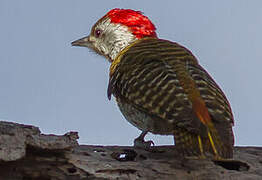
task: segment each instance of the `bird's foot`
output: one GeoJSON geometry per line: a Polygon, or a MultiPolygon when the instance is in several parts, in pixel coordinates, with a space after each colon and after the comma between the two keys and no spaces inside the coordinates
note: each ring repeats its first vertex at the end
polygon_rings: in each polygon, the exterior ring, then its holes
{"type": "Polygon", "coordinates": [[[137,148],[143,149],[146,150],[150,150],[151,149],[151,145],[155,146],[154,145],[154,142],[150,140],[151,141],[144,141],[144,139],[142,139],[136,138],[134,141],[134,147],[137,148]]]}
{"type": "Polygon", "coordinates": [[[143,149],[145,150],[149,150],[151,149],[151,145],[155,146],[154,145],[154,142],[150,140],[151,141],[145,141],[144,138],[147,133],[146,131],[144,132],[142,132],[139,137],[134,140],[134,147],[137,148],[143,149]]]}

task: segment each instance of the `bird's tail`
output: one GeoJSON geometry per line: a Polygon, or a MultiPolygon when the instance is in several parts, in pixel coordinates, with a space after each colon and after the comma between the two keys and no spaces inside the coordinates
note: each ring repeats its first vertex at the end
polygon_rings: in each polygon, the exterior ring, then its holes
{"type": "MultiPolygon", "coordinates": [[[[175,143],[179,151],[183,153],[185,157],[186,156],[195,156],[204,157],[208,154],[212,154],[214,157],[214,159],[225,159],[232,158],[233,154],[233,146],[232,135],[228,136],[224,135],[220,136],[218,132],[214,126],[212,125],[211,125],[206,128],[206,135],[201,135],[194,133],[188,131],[183,129],[179,129],[175,131],[174,132],[175,143]]],[[[225,132],[225,129],[224,131],[221,132],[225,132]]]]}
{"type": "Polygon", "coordinates": [[[183,154],[185,156],[197,156],[201,155],[200,148],[199,150],[199,145],[197,139],[197,135],[190,132],[184,129],[177,129],[173,131],[175,142],[175,144],[179,152],[183,154]]]}
{"type": "Polygon", "coordinates": [[[233,156],[233,150],[234,138],[231,126],[225,127],[225,124],[220,124],[222,125],[216,124],[216,126],[215,126],[212,124],[208,124],[207,131],[207,139],[205,139],[206,150],[207,148],[208,152],[212,152],[215,156],[225,159],[232,158],[233,156]]]}

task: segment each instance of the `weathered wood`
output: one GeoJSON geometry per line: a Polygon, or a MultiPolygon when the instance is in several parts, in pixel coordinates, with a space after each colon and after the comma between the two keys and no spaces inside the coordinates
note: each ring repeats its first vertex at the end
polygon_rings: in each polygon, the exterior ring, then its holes
{"type": "Polygon", "coordinates": [[[37,127],[7,122],[0,122],[0,179],[11,180],[66,180],[89,179],[184,179],[188,180],[195,179],[202,180],[231,179],[246,179],[253,180],[262,179],[262,147],[235,147],[234,156],[234,160],[226,161],[219,161],[215,162],[211,160],[183,159],[176,150],[175,146],[162,146],[152,147],[152,152],[125,146],[102,146],[78,145],[77,140],[77,133],[73,132],[68,133],[62,136],[50,135],[43,135],[37,127]]]}

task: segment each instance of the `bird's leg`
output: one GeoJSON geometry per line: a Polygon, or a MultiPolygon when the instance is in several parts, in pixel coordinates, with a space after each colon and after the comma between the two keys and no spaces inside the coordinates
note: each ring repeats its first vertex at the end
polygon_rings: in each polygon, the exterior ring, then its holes
{"type": "Polygon", "coordinates": [[[139,148],[143,149],[148,150],[150,149],[151,145],[154,145],[154,142],[150,140],[151,141],[145,141],[144,139],[145,135],[149,132],[145,131],[141,131],[143,132],[138,136],[140,137],[137,137],[134,141],[134,146],[135,148],[139,148]]]}

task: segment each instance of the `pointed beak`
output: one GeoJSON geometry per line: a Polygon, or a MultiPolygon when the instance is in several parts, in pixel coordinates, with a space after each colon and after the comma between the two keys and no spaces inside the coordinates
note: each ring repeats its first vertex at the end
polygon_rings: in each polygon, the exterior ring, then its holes
{"type": "Polygon", "coordinates": [[[77,46],[88,47],[90,45],[89,36],[85,36],[87,37],[84,37],[75,41],[74,41],[70,44],[73,46],[77,46]]]}

